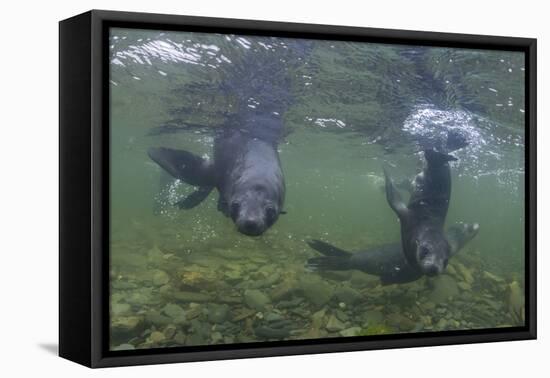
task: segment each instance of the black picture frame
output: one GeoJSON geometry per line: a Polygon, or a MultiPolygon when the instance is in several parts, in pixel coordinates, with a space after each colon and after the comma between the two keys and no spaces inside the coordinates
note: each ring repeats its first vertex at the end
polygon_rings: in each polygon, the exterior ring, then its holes
{"type": "Polygon", "coordinates": [[[59,88],[60,168],[59,281],[59,356],[90,367],[100,367],[287,355],[471,343],[534,339],[536,335],[536,50],[536,39],[410,31],[214,18],[92,10],[59,23],[59,88]],[[109,144],[108,29],[114,26],[119,27],[261,35],[435,46],[520,51],[525,53],[526,65],[525,85],[526,157],[525,181],[526,289],[525,327],[437,332],[315,340],[289,341],[125,351],[108,351],[109,293],[108,245],[109,227],[109,144]]]}

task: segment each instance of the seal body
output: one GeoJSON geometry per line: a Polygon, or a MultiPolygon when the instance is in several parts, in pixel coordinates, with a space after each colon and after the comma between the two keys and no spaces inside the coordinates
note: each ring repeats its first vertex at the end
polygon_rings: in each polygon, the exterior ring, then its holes
{"type": "Polygon", "coordinates": [[[259,138],[251,137],[241,131],[232,132],[215,145],[215,169],[217,173],[217,187],[220,193],[219,209],[233,219],[240,232],[249,235],[258,235],[274,224],[283,208],[285,193],[285,183],[276,144],[259,138]]]}
{"type": "MultiPolygon", "coordinates": [[[[422,271],[408,264],[403,252],[402,243],[393,243],[353,253],[345,251],[322,241],[314,240],[308,242],[309,246],[325,256],[310,258],[305,266],[313,270],[349,270],[356,269],[380,277],[382,284],[405,283],[414,281],[425,275],[422,271]]],[[[457,253],[471,240],[477,235],[480,226],[476,223],[470,224],[458,223],[449,228],[445,234],[449,244],[451,256],[457,253]]]]}

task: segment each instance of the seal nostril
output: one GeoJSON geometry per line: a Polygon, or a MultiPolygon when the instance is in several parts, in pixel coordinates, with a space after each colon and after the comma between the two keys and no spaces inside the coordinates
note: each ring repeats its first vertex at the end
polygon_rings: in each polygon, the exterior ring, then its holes
{"type": "Polygon", "coordinates": [[[429,276],[434,276],[438,274],[439,273],[438,268],[434,265],[430,265],[425,268],[425,274],[429,276]]]}
{"type": "Polygon", "coordinates": [[[243,233],[250,235],[259,235],[262,231],[262,229],[260,223],[254,220],[245,220],[241,225],[239,228],[243,233]]]}

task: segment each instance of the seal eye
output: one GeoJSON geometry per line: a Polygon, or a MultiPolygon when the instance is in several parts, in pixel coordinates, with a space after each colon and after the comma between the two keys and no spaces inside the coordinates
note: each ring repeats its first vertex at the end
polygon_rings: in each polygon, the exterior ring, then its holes
{"type": "Polygon", "coordinates": [[[236,219],[240,210],[240,203],[236,201],[234,201],[231,203],[230,210],[230,215],[232,219],[236,219]]]}
{"type": "Polygon", "coordinates": [[[277,213],[275,207],[270,205],[265,208],[265,212],[266,218],[268,222],[273,222],[275,219],[277,215],[277,213]]]}

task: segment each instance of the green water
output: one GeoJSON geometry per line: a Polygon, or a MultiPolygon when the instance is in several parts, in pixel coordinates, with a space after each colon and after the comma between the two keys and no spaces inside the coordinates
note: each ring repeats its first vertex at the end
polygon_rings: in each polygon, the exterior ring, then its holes
{"type": "Polygon", "coordinates": [[[111,348],[125,349],[302,339],[413,332],[523,326],[524,248],[524,88],[523,55],[518,53],[318,41],[312,42],[304,59],[287,64],[292,100],[284,115],[284,137],[278,147],[286,182],[285,214],[263,236],[253,238],[238,233],[232,221],[217,210],[217,192],[193,210],[180,210],[172,204],[195,189],[171,179],[147,156],[148,148],[160,145],[212,156],[214,134],[239,99],[218,88],[230,68],[262,53],[264,38],[114,29],[111,34],[111,348]],[[357,251],[400,240],[399,225],[382,192],[384,163],[396,177],[413,177],[422,163],[417,142],[457,128],[468,135],[471,145],[455,153],[460,160],[452,165],[453,191],[446,225],[457,222],[480,223],[480,233],[453,258],[444,274],[406,284],[381,286],[379,278],[358,271],[314,272],[305,268],[306,259],[319,256],[305,241],[318,238],[350,251],[357,251]],[[184,123],[200,125],[168,132],[166,126],[184,123]]]}

